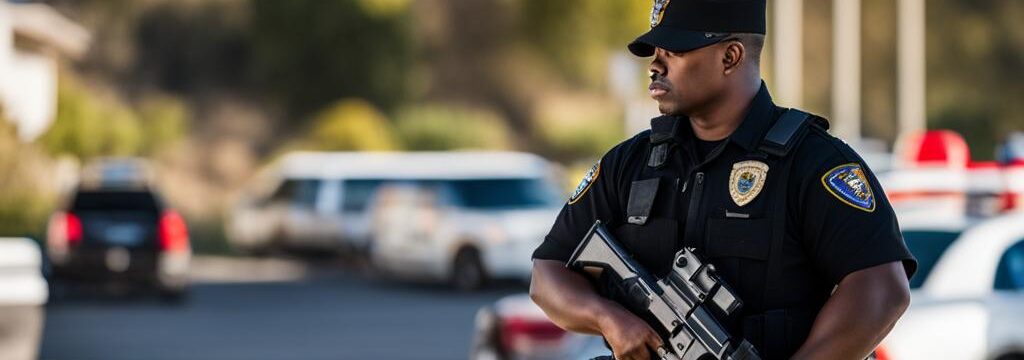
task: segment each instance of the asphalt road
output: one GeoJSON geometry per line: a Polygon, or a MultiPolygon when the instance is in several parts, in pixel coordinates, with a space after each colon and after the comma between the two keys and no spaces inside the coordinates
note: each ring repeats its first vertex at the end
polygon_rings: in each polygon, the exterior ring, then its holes
{"type": "Polygon", "coordinates": [[[266,263],[231,260],[228,267],[218,261],[199,261],[200,269],[187,301],[179,305],[166,304],[154,297],[141,295],[118,297],[75,294],[48,304],[40,356],[44,359],[466,359],[470,345],[474,315],[478,308],[508,294],[526,291],[523,284],[505,284],[479,293],[460,294],[439,286],[383,281],[327,265],[318,265],[311,271],[305,265],[278,261],[279,269],[268,269],[266,263]]]}

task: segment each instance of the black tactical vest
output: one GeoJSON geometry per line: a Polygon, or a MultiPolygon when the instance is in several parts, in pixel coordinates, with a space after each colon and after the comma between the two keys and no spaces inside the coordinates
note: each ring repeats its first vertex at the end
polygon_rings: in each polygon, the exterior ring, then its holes
{"type": "MultiPolygon", "coordinates": [[[[741,157],[766,163],[771,171],[759,196],[763,196],[758,205],[761,217],[702,208],[702,199],[707,196],[723,196],[706,192],[705,178],[699,167],[688,169],[681,175],[678,166],[670,166],[672,161],[679,161],[676,140],[677,126],[688,126],[686,122],[671,118],[655,119],[652,123],[646,166],[631,184],[623,223],[613,228],[613,232],[627,249],[656,246],[653,250],[632,254],[641,264],[659,264],[683,247],[691,247],[706,260],[714,264],[746,304],[761,304],[756,308],[746,307],[736,316],[721,321],[734,335],[747,339],[755,346],[764,359],[789,358],[807,337],[819,308],[789,309],[772,307],[781,299],[779,283],[785,281],[778,274],[786,232],[787,186],[793,163],[791,153],[804,138],[812,126],[827,127],[827,122],[802,111],[791,109],[784,111],[766,133],[755,150],[741,157]]],[[[666,267],[647,269],[658,277],[664,276],[670,266],[670,259],[666,267]]],[[[613,286],[606,286],[607,296],[615,298],[620,291],[613,286]]],[[[709,155],[722,151],[721,146],[709,155]]]]}

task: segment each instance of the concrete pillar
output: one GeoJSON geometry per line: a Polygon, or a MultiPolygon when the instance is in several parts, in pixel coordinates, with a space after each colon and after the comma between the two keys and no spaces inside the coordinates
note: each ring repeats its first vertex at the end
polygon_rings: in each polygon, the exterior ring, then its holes
{"type": "Polygon", "coordinates": [[[769,32],[770,36],[774,36],[773,44],[774,44],[773,58],[775,85],[774,95],[779,106],[794,107],[801,107],[803,95],[802,90],[803,48],[802,33],[803,7],[802,0],[772,0],[774,15],[773,28],[769,32]]]}
{"type": "Polygon", "coordinates": [[[861,136],[861,0],[833,0],[833,57],[832,80],[832,112],[831,117],[834,124],[834,134],[848,142],[858,142],[861,136]]]}
{"type": "Polygon", "coordinates": [[[899,136],[926,130],[926,94],[925,25],[925,0],[898,0],[898,78],[899,136]]]}

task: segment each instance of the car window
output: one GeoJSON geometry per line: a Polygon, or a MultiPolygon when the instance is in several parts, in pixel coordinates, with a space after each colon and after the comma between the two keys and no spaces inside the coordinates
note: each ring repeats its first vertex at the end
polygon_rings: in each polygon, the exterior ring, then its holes
{"type": "Polygon", "coordinates": [[[111,210],[126,211],[135,211],[158,212],[160,207],[159,203],[153,193],[143,190],[80,190],[75,195],[70,208],[71,211],[107,211],[111,210]]]}
{"type": "Polygon", "coordinates": [[[343,211],[348,211],[359,212],[364,211],[370,200],[382,182],[382,180],[376,179],[354,179],[344,181],[343,186],[342,207],[343,211]]]}
{"type": "Polygon", "coordinates": [[[297,180],[286,180],[278,186],[278,187],[270,197],[271,202],[285,202],[291,199],[296,190],[297,184],[297,180]]]}
{"type": "Polygon", "coordinates": [[[948,248],[960,234],[959,232],[945,231],[904,231],[903,236],[904,240],[910,251],[918,261],[918,269],[914,275],[910,280],[910,288],[918,288],[922,286],[937,262],[948,248]]]}
{"type": "Polygon", "coordinates": [[[321,181],[309,179],[305,179],[296,181],[295,193],[292,199],[292,205],[296,207],[312,209],[315,208],[317,196],[319,192],[321,181]]]}
{"type": "Polygon", "coordinates": [[[449,181],[450,186],[453,190],[458,203],[468,208],[487,209],[533,208],[559,205],[558,196],[551,185],[542,179],[534,178],[510,178],[508,179],[476,179],[454,180],[449,181]]]}
{"type": "Polygon", "coordinates": [[[995,279],[994,288],[998,290],[1019,290],[1024,289],[1024,240],[1017,242],[1017,243],[1005,251],[998,264],[995,279]]]}

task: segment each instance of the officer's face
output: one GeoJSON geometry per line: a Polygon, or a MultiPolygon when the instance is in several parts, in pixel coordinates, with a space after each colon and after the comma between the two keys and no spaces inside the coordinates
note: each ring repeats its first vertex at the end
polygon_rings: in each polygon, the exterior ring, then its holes
{"type": "Polygon", "coordinates": [[[676,53],[660,48],[656,49],[650,68],[652,82],[649,88],[651,97],[657,101],[661,114],[690,116],[702,108],[720,94],[724,85],[722,64],[717,46],[708,46],[703,48],[681,53],[676,53]]]}

